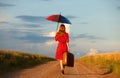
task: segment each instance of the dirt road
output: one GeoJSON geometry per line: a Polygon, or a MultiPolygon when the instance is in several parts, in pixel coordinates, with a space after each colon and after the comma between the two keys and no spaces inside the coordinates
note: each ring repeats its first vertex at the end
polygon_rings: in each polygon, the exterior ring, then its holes
{"type": "Polygon", "coordinates": [[[75,62],[75,66],[73,67],[65,67],[65,72],[64,76],[63,74],[61,74],[59,63],[58,61],[51,61],[53,62],[49,62],[45,64],[31,68],[18,71],[9,73],[2,76],[0,76],[0,78],[120,78],[120,77],[118,77],[111,73],[110,74],[106,74],[104,75],[99,72],[95,72],[95,71],[89,68],[83,64],[79,62],[75,62]]]}

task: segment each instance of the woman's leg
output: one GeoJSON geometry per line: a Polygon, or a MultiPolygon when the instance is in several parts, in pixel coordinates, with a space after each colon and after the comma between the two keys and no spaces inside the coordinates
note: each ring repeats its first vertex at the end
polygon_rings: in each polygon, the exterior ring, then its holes
{"type": "Polygon", "coordinates": [[[64,73],[64,72],[62,60],[60,60],[60,65],[62,73],[63,75],[64,73]]]}
{"type": "Polygon", "coordinates": [[[62,71],[63,69],[63,67],[62,60],[60,60],[60,65],[62,71]]]}

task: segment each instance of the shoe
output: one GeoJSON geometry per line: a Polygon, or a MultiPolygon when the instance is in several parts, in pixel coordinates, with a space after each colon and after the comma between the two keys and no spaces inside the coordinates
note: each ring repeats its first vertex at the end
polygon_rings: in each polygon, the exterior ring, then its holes
{"type": "Polygon", "coordinates": [[[61,74],[64,74],[64,70],[60,71],[63,73],[61,74]]]}
{"type": "Polygon", "coordinates": [[[63,65],[64,70],[65,69],[65,65],[63,65]]]}

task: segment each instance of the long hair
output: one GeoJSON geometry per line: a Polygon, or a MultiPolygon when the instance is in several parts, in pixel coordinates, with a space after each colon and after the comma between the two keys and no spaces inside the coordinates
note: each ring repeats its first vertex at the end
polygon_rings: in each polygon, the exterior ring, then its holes
{"type": "Polygon", "coordinates": [[[66,33],[66,29],[64,24],[61,24],[57,33],[58,35],[62,36],[66,33]]]}
{"type": "Polygon", "coordinates": [[[57,32],[62,32],[66,33],[66,29],[64,24],[61,24],[59,28],[59,31],[57,32]],[[63,27],[64,29],[65,30],[62,29],[63,27]]]}

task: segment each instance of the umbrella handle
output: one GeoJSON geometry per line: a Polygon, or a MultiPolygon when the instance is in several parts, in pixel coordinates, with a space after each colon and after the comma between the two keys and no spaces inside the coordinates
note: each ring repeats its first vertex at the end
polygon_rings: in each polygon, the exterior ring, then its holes
{"type": "Polygon", "coordinates": [[[59,21],[57,24],[56,33],[58,31],[59,21]]]}

